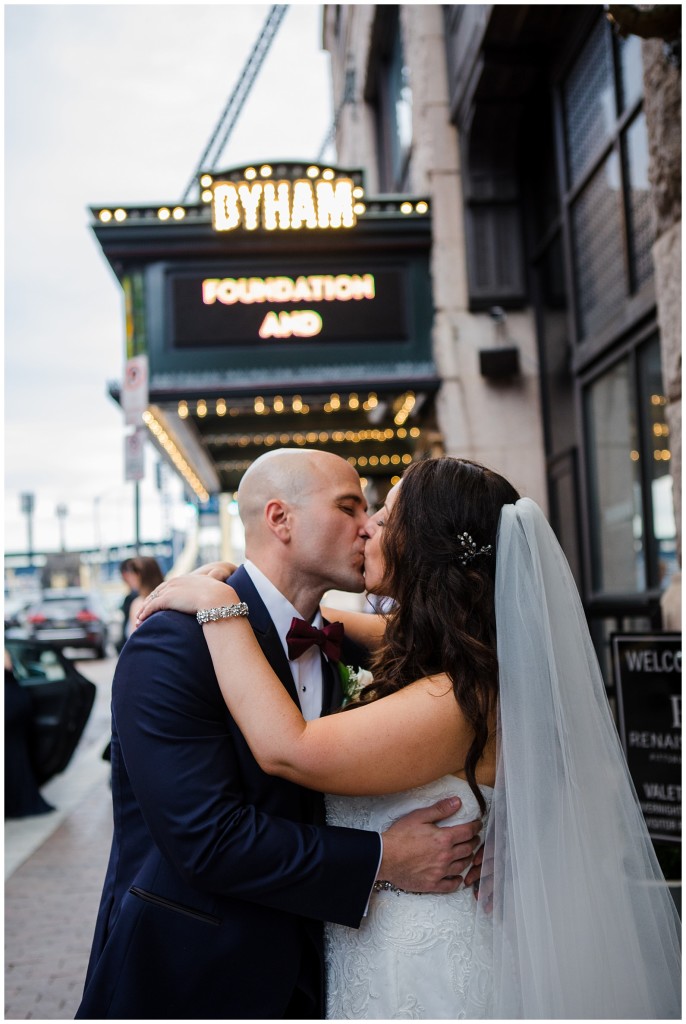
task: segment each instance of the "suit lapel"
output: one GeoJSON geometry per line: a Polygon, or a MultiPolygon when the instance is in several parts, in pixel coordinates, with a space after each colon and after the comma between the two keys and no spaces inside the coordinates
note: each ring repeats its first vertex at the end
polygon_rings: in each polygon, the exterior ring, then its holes
{"type": "Polygon", "coordinates": [[[296,704],[300,707],[295,684],[279,635],[258,592],[244,567],[240,566],[227,581],[236,591],[240,599],[248,604],[250,622],[257,640],[271,666],[296,704]]]}
{"type": "Polygon", "coordinates": [[[321,653],[322,675],[322,706],[321,715],[326,715],[338,710],[341,706],[343,698],[342,686],[338,669],[337,664],[328,661],[325,656],[321,653]]]}

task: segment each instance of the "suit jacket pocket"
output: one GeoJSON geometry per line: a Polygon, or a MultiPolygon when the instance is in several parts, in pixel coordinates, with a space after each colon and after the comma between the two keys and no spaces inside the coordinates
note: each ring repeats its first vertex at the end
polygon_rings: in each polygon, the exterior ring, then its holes
{"type": "Polygon", "coordinates": [[[140,888],[141,887],[133,886],[129,889],[130,894],[161,908],[184,914],[208,924],[217,926],[221,924],[221,919],[215,916],[168,899],[140,888]]]}

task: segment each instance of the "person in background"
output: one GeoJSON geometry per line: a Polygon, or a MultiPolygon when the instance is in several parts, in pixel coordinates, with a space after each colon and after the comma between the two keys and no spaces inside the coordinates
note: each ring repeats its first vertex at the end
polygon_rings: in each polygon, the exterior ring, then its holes
{"type": "Polygon", "coordinates": [[[131,605],[134,600],[138,595],[137,585],[138,579],[135,569],[135,563],[133,558],[125,558],[120,565],[120,573],[122,578],[128,589],[127,593],[120,607],[122,614],[122,627],[120,639],[117,641],[116,646],[117,653],[120,653],[128,636],[129,628],[129,616],[131,605]]]}
{"type": "Polygon", "coordinates": [[[146,597],[150,595],[165,578],[156,559],[149,556],[138,556],[132,560],[132,575],[135,586],[135,594],[129,606],[126,628],[126,637],[130,636],[131,632],[135,629],[138,613],[146,597]]]}

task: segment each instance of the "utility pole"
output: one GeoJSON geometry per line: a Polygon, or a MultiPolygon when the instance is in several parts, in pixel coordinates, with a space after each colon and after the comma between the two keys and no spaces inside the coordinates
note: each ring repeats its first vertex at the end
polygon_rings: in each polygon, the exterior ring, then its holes
{"type": "Polygon", "coordinates": [[[68,512],[67,506],[63,504],[59,504],[56,508],[55,512],[60,526],[60,548],[61,552],[66,552],[65,533],[64,525],[68,512]]]}
{"type": "Polygon", "coordinates": [[[22,493],[20,496],[22,513],[26,515],[27,519],[27,549],[29,568],[33,569],[33,515],[35,502],[33,493],[22,493]]]}

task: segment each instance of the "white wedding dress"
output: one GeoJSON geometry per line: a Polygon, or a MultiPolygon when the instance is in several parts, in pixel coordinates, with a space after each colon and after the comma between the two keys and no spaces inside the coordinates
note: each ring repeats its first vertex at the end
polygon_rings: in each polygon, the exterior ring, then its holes
{"type": "MultiPolygon", "coordinates": [[[[487,978],[474,986],[471,952],[477,905],[472,888],[449,895],[417,894],[383,890],[372,894],[368,914],[358,929],[327,923],[326,928],[327,1019],[464,1019],[467,987],[488,990],[487,978]]],[[[460,811],[442,824],[468,822],[482,815],[467,782],[450,775],[429,784],[403,793],[371,797],[326,796],[327,824],[384,832],[399,817],[448,796],[459,796],[463,802],[460,811]]],[[[485,800],[490,801],[491,789],[481,787],[485,800]]]]}

